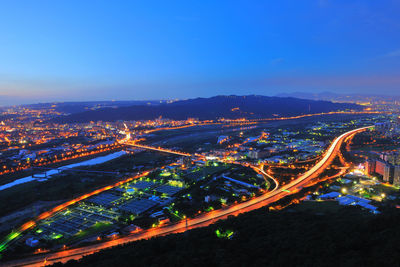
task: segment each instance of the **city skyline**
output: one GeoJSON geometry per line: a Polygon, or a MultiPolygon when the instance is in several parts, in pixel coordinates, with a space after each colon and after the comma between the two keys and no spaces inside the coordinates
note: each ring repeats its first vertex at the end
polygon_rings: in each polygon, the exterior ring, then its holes
{"type": "Polygon", "coordinates": [[[0,33],[2,37],[0,56],[2,60],[0,67],[0,105],[57,101],[189,98],[236,94],[274,95],[299,91],[395,95],[400,85],[399,44],[400,38],[397,33],[400,27],[400,20],[397,15],[400,6],[397,1],[370,3],[369,2],[321,1],[266,3],[257,1],[250,3],[243,1],[224,3],[203,2],[196,5],[185,2],[142,4],[123,1],[116,5],[103,1],[82,3],[78,1],[56,2],[49,1],[14,3],[4,3],[0,12],[0,33]]]}

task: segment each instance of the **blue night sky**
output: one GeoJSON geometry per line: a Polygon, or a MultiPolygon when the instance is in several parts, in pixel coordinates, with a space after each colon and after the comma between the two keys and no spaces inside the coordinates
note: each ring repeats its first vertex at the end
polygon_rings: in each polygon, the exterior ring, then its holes
{"type": "Polygon", "coordinates": [[[225,1],[98,1],[10,0],[1,2],[0,11],[0,103],[77,100],[111,100],[187,98],[201,96],[205,97],[221,94],[252,94],[273,95],[285,92],[318,92],[391,94],[400,95],[400,0],[364,1],[335,0],[225,1]]]}

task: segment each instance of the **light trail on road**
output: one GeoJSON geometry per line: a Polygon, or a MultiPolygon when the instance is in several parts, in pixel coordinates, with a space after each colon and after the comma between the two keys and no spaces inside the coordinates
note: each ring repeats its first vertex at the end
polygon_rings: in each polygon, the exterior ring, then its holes
{"type": "Polygon", "coordinates": [[[58,252],[54,252],[5,263],[5,266],[41,266],[58,262],[65,262],[72,259],[79,259],[84,256],[109,248],[119,245],[142,239],[146,239],[162,235],[181,232],[198,227],[203,227],[211,224],[217,220],[226,218],[231,215],[237,215],[241,213],[246,212],[263,207],[298,191],[316,178],[328,167],[333,160],[340,152],[340,148],[346,138],[350,136],[366,130],[373,126],[369,126],[350,131],[343,134],[336,138],[325,153],[322,159],[312,168],[292,182],[279,188],[277,187],[273,190],[262,195],[241,203],[221,209],[202,214],[192,219],[187,219],[179,223],[150,229],[137,234],[132,235],[109,241],[80,248],[70,249],[58,252]]]}
{"type": "Polygon", "coordinates": [[[264,166],[262,163],[261,165],[258,169],[258,167],[252,167],[255,171],[262,174],[264,178],[266,177],[272,180],[275,184],[275,185],[274,189],[269,192],[271,192],[275,191],[279,186],[279,182],[272,176],[266,172],[264,170],[264,166]]]}
{"type": "Polygon", "coordinates": [[[168,149],[158,147],[154,147],[145,145],[141,145],[131,141],[128,141],[124,143],[126,145],[143,149],[146,149],[161,152],[173,154],[181,156],[191,157],[194,155],[187,153],[181,152],[168,149]]]}
{"type": "Polygon", "coordinates": [[[5,238],[0,244],[0,252],[6,249],[9,243],[18,237],[24,232],[36,226],[38,221],[48,218],[54,214],[60,211],[65,209],[70,206],[75,204],[78,202],[100,193],[108,190],[138,178],[143,177],[149,174],[153,170],[150,170],[124,180],[101,188],[73,199],[67,202],[57,206],[49,211],[43,213],[33,220],[27,222],[5,237],[5,238]]]}

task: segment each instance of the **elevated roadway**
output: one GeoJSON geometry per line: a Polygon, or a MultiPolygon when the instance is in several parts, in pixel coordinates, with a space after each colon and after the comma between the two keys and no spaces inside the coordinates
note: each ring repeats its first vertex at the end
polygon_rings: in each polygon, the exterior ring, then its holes
{"type": "Polygon", "coordinates": [[[138,144],[134,142],[130,141],[128,141],[124,143],[125,145],[139,148],[144,149],[155,151],[172,154],[189,157],[193,156],[192,154],[176,151],[168,149],[158,147],[154,147],[145,145],[138,144]]]}
{"type": "Polygon", "coordinates": [[[340,152],[340,148],[346,138],[366,130],[371,127],[363,127],[345,133],[336,138],[331,144],[320,161],[312,168],[288,184],[257,197],[241,203],[225,208],[202,214],[192,219],[188,219],[176,224],[167,225],[162,227],[152,228],[136,234],[96,244],[78,248],[38,255],[23,259],[3,263],[4,266],[43,266],[47,264],[52,264],[58,262],[66,262],[72,259],[79,259],[84,256],[95,253],[108,248],[142,239],[146,239],[167,234],[183,232],[189,229],[206,226],[213,223],[217,220],[226,218],[231,215],[237,215],[241,213],[250,211],[265,206],[293,193],[298,191],[307,184],[315,182],[315,180],[331,163],[340,152]]]}

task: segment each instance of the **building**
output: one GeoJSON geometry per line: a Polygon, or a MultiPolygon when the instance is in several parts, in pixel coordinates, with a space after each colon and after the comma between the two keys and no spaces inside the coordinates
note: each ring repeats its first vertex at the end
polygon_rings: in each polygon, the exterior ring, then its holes
{"type": "Polygon", "coordinates": [[[383,181],[400,187],[400,164],[395,164],[397,163],[398,153],[388,153],[380,155],[380,159],[376,160],[366,160],[365,166],[366,174],[371,175],[377,174],[382,176],[383,181]],[[393,163],[388,162],[385,160],[391,160],[393,163]]]}
{"type": "Polygon", "coordinates": [[[380,134],[384,135],[388,137],[392,137],[397,136],[400,134],[400,128],[397,122],[397,120],[393,122],[379,123],[378,122],[375,126],[376,131],[380,134]]]}
{"type": "Polygon", "coordinates": [[[393,184],[393,180],[394,166],[389,164],[386,164],[384,168],[384,172],[383,179],[384,181],[389,183],[392,184],[393,184]]]}
{"type": "Polygon", "coordinates": [[[140,231],[141,229],[140,227],[132,224],[130,224],[130,225],[122,229],[122,232],[125,234],[136,233],[140,231]]]}
{"type": "Polygon", "coordinates": [[[191,167],[193,166],[193,162],[191,158],[192,157],[183,157],[182,161],[184,166],[187,167],[191,167]]]}
{"type": "Polygon", "coordinates": [[[252,159],[257,159],[265,157],[269,155],[269,151],[262,150],[264,151],[258,150],[250,150],[248,153],[248,157],[252,159]]]}
{"type": "Polygon", "coordinates": [[[379,123],[375,124],[375,130],[379,133],[384,134],[388,134],[386,133],[390,132],[391,128],[392,128],[392,124],[389,122],[385,122],[387,123],[379,123]]]}
{"type": "Polygon", "coordinates": [[[341,196],[342,195],[338,192],[336,192],[334,191],[329,193],[321,195],[316,199],[321,200],[330,200],[335,199],[341,196]]]}
{"type": "Polygon", "coordinates": [[[29,238],[25,241],[26,245],[30,246],[31,247],[36,247],[39,243],[40,242],[32,237],[30,238],[29,238]]]}
{"type": "Polygon", "coordinates": [[[400,164],[400,155],[398,151],[393,151],[389,153],[382,153],[380,154],[380,158],[384,161],[391,164],[396,165],[400,164]]]}
{"type": "Polygon", "coordinates": [[[398,186],[400,186],[400,165],[396,165],[395,167],[394,165],[393,178],[393,185],[398,186]]]}
{"type": "Polygon", "coordinates": [[[384,160],[377,160],[375,163],[375,173],[381,175],[384,182],[390,183],[391,184],[393,183],[394,175],[394,165],[388,163],[383,161],[384,160]]]}
{"type": "Polygon", "coordinates": [[[375,172],[376,166],[376,162],[373,160],[367,160],[365,164],[365,170],[367,175],[371,175],[375,173],[376,171],[375,172]]]}
{"type": "Polygon", "coordinates": [[[384,176],[385,172],[385,167],[387,164],[387,163],[381,160],[377,160],[375,163],[375,173],[380,175],[384,176]]]}

